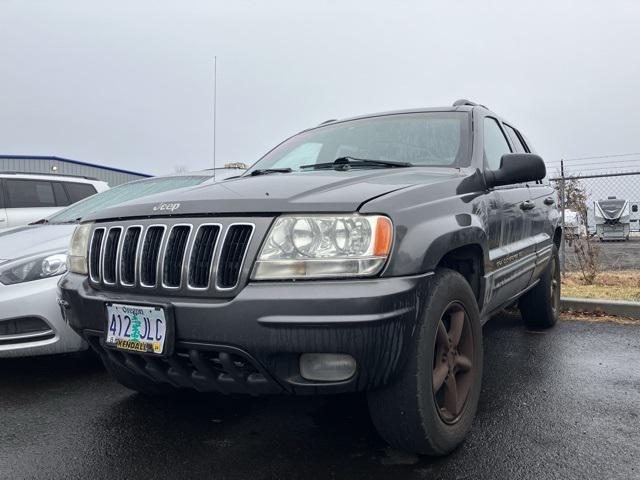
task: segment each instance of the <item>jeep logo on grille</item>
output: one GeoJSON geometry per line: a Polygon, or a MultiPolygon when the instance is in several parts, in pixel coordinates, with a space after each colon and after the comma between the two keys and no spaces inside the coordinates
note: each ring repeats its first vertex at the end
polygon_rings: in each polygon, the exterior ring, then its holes
{"type": "Polygon", "coordinates": [[[180,208],[180,203],[163,203],[153,207],[153,211],[167,211],[172,212],[180,208]]]}

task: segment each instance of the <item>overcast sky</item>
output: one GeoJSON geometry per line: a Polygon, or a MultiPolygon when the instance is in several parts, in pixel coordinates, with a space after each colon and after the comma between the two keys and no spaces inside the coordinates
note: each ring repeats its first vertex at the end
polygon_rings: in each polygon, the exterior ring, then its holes
{"type": "Polygon", "coordinates": [[[512,1],[294,1],[65,1],[0,0],[0,153],[54,155],[155,174],[171,172],[178,165],[196,169],[213,166],[213,56],[218,56],[217,164],[233,161],[253,162],[284,137],[328,119],[391,109],[445,105],[462,96],[483,103],[518,126],[549,163],[562,158],[640,151],[640,2],[634,0],[602,2],[597,0],[516,2],[512,1]]]}

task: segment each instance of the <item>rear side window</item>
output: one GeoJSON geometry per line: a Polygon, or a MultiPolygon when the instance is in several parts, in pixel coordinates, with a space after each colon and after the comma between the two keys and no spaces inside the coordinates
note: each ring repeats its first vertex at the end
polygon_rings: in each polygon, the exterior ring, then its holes
{"type": "Polygon", "coordinates": [[[56,201],[56,206],[68,206],[70,203],[66,193],[62,184],[58,182],[54,182],[53,185],[54,193],[56,201]]]}
{"type": "Polygon", "coordinates": [[[31,180],[5,179],[6,195],[8,203],[7,207],[16,208],[56,207],[56,202],[53,186],[51,182],[38,180],[31,180]]]}
{"type": "Polygon", "coordinates": [[[501,158],[503,154],[511,153],[510,147],[497,121],[493,118],[489,117],[485,117],[484,122],[484,151],[486,166],[491,170],[497,170],[500,166],[501,158]]]}
{"type": "Polygon", "coordinates": [[[65,183],[64,185],[69,197],[70,203],[75,203],[98,192],[93,185],[80,183],[65,183]]]}
{"type": "Polygon", "coordinates": [[[526,153],[529,152],[517,131],[513,128],[507,124],[503,124],[507,133],[513,144],[516,152],[521,153],[526,153]]]}

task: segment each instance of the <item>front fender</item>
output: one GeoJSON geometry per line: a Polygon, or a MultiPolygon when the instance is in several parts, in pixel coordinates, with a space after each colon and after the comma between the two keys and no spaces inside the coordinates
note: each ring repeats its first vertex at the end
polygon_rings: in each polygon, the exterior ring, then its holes
{"type": "Polygon", "coordinates": [[[431,218],[415,225],[411,228],[401,227],[398,232],[398,240],[394,250],[392,260],[385,272],[386,276],[398,276],[425,273],[434,269],[445,255],[455,249],[470,245],[477,245],[481,249],[483,257],[482,261],[483,266],[487,265],[488,259],[488,238],[480,218],[475,215],[465,213],[431,218]]]}

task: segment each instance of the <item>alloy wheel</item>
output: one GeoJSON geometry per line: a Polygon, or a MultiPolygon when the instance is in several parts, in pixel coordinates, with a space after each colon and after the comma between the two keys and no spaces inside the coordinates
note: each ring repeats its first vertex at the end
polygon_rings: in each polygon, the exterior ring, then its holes
{"type": "Polygon", "coordinates": [[[474,352],[473,335],[469,318],[463,306],[458,302],[453,302],[447,306],[438,323],[435,342],[433,365],[432,384],[433,395],[440,418],[446,423],[451,424],[455,423],[460,417],[473,386],[474,352]]]}

